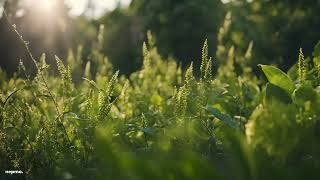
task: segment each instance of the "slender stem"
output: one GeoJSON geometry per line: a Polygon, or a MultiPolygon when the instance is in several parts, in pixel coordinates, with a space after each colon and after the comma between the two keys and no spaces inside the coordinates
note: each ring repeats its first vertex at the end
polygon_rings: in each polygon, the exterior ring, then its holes
{"type": "Polygon", "coordinates": [[[60,111],[58,107],[58,104],[53,95],[53,94],[50,89],[42,71],[39,67],[37,62],[33,55],[32,54],[27,43],[26,42],[23,38],[22,36],[17,30],[15,25],[11,24],[9,20],[7,15],[6,10],[4,10],[3,15],[5,19],[7,24],[11,27],[18,37],[20,41],[21,41],[29,56],[30,57],[39,73],[42,80],[47,91],[48,92],[51,99],[54,104],[56,111],[58,115],[58,122],[62,127],[67,138],[69,142],[71,142],[69,138],[66,130],[62,122],[61,117],[62,117],[60,111]]]}

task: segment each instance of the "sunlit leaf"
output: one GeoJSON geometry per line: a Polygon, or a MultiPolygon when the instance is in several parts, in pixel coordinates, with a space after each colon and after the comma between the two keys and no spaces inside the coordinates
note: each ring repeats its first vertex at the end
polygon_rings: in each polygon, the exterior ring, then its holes
{"type": "Polygon", "coordinates": [[[291,80],[289,76],[279,69],[275,67],[266,65],[260,65],[269,82],[285,90],[291,95],[293,92],[295,88],[293,81],[291,80]]]}

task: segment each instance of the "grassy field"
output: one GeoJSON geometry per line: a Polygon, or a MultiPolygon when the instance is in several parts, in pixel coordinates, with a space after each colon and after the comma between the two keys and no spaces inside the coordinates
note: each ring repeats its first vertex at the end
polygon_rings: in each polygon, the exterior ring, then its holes
{"type": "Polygon", "coordinates": [[[315,179],[320,176],[320,53],[320,43],[316,46],[312,57],[305,58],[301,49],[296,64],[286,73],[273,66],[259,65],[260,71],[265,77],[255,75],[247,64],[251,61],[252,42],[246,52],[236,52],[233,46],[227,47],[221,42],[216,53],[219,59],[224,59],[218,62],[208,56],[208,44],[205,40],[202,50],[201,67],[196,69],[192,64],[185,70],[172,59],[163,59],[158,53],[155,41],[148,32],[148,41],[143,46],[143,68],[127,77],[113,69],[107,58],[97,49],[91,50],[91,59],[85,65],[81,55],[81,48],[75,53],[70,53],[66,61],[56,57],[56,65],[47,65],[45,54],[39,59],[32,58],[37,71],[35,77],[29,74],[22,60],[14,77],[7,78],[4,71],[0,71],[0,179],[160,179],[244,179],[315,179]],[[21,170],[23,174],[5,174],[5,170],[21,170]]]}

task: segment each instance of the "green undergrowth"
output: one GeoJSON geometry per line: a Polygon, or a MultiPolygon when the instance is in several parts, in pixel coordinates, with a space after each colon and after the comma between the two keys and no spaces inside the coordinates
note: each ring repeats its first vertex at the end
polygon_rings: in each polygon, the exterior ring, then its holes
{"type": "MultiPolygon", "coordinates": [[[[90,60],[84,64],[81,55],[81,47],[75,55],[71,52],[65,62],[56,56],[56,66],[47,64],[45,54],[38,60],[32,57],[37,68],[36,77],[29,76],[21,60],[16,76],[7,79],[4,72],[0,70],[0,179],[134,179],[244,179],[315,179],[319,177],[320,161],[320,58],[319,43],[316,47],[312,57],[305,58],[301,49],[297,63],[286,73],[273,66],[260,65],[265,78],[257,77],[247,64],[251,60],[252,42],[246,52],[238,52],[235,47],[225,47],[222,38],[215,58],[209,57],[207,41],[203,42],[200,77],[194,76],[195,71],[192,63],[185,71],[172,59],[163,59],[158,53],[155,41],[148,32],[148,41],[143,44],[143,65],[141,69],[127,77],[114,70],[106,57],[96,49],[92,50],[90,60]],[[25,173],[21,176],[3,174],[4,170],[21,170],[25,173]],[[59,75],[52,73],[56,69],[59,75]]],[[[226,24],[220,31],[220,37],[228,29],[226,24]]]]}

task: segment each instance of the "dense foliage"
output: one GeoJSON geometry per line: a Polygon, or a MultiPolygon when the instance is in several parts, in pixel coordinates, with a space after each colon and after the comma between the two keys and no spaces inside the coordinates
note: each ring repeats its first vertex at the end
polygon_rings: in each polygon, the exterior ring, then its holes
{"type": "MultiPolygon", "coordinates": [[[[320,7],[320,1],[316,0],[296,0],[292,1],[286,0],[182,0],[175,1],[165,0],[150,1],[146,0],[133,0],[131,4],[128,8],[119,8],[106,14],[98,20],[102,24],[106,24],[105,32],[105,51],[111,61],[116,67],[127,71],[130,70],[126,65],[128,59],[137,64],[141,64],[141,58],[137,59],[141,54],[139,48],[144,40],[146,39],[144,35],[147,30],[151,30],[156,38],[159,52],[163,57],[172,56],[180,62],[185,68],[193,60],[195,67],[195,71],[198,71],[200,55],[197,50],[206,36],[211,47],[208,54],[213,55],[219,40],[216,36],[222,22],[224,14],[228,11],[233,12],[231,30],[223,38],[227,40],[229,45],[237,45],[237,51],[243,51],[247,48],[247,44],[252,41],[256,44],[252,55],[253,59],[251,66],[256,71],[256,63],[271,64],[276,64],[284,70],[288,70],[296,61],[296,53],[291,53],[302,47],[306,55],[311,55],[314,46],[320,38],[320,32],[318,28],[320,25],[319,13],[320,7]]],[[[136,70],[137,65],[129,71],[136,70]]]]}
{"type": "Polygon", "coordinates": [[[256,44],[254,53],[255,59],[254,61],[258,63],[276,63],[284,69],[288,69],[296,62],[296,54],[291,52],[303,47],[305,54],[311,54],[314,46],[320,38],[320,33],[317,29],[320,25],[320,21],[319,16],[314,15],[320,10],[320,1],[316,0],[297,0],[291,1],[285,0],[281,1],[273,0],[254,0],[250,1],[244,0],[235,0],[227,4],[229,10],[231,10],[233,14],[233,32],[230,33],[229,38],[239,47],[246,48],[246,42],[253,40],[256,44]]]}
{"type": "MultiPolygon", "coordinates": [[[[199,77],[194,76],[193,64],[184,72],[174,59],[163,59],[158,52],[155,39],[148,32],[148,41],[143,44],[143,65],[142,69],[126,77],[113,70],[112,66],[98,48],[102,37],[90,54],[91,59],[83,66],[80,47],[76,55],[71,53],[65,62],[56,56],[56,67],[47,64],[45,54],[38,60],[28,53],[38,71],[35,77],[29,75],[23,61],[19,63],[18,71],[14,77],[8,78],[1,70],[0,89],[1,98],[0,109],[0,170],[23,170],[25,179],[215,179],[311,179],[319,176],[320,160],[320,108],[320,43],[316,46],[312,57],[305,58],[302,51],[299,51],[298,62],[286,73],[275,67],[266,65],[260,65],[261,71],[265,74],[266,80],[256,77],[248,65],[252,58],[252,42],[244,52],[237,52],[234,46],[226,46],[223,41],[223,36],[228,30],[229,13],[218,36],[219,42],[216,55],[219,62],[208,56],[208,42],[204,41],[199,77]],[[50,69],[58,69],[59,75],[55,75],[50,69]],[[212,69],[216,64],[220,64],[214,74],[212,69]]],[[[19,175],[6,175],[1,172],[0,179],[13,178],[20,179],[19,175]]],[[[23,39],[13,26],[11,27],[23,43],[23,39]]],[[[28,52],[28,44],[22,44],[28,52]]]]}

